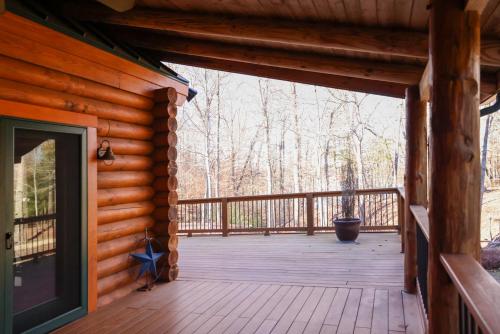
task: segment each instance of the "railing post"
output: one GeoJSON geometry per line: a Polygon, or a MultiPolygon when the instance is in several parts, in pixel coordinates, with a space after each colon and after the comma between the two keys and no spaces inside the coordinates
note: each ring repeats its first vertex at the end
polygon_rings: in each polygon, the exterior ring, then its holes
{"type": "Polygon", "coordinates": [[[398,232],[400,233],[401,241],[401,252],[404,253],[405,243],[405,200],[402,194],[400,189],[399,188],[397,193],[398,197],[398,232]]]}
{"type": "Polygon", "coordinates": [[[406,89],[406,131],[407,135],[406,146],[405,195],[405,204],[404,259],[405,279],[404,284],[406,293],[415,293],[417,284],[417,253],[416,222],[410,211],[410,205],[422,205],[426,207],[427,199],[427,145],[426,116],[426,101],[422,101],[420,97],[419,86],[411,86],[406,89]]]}
{"type": "Polygon", "coordinates": [[[227,237],[229,233],[228,220],[228,202],[227,198],[223,198],[222,200],[221,209],[222,229],[222,233],[223,237],[227,237]]]}
{"type": "Polygon", "coordinates": [[[306,213],[307,213],[306,217],[307,221],[307,235],[314,235],[314,205],[313,194],[309,193],[307,194],[306,195],[306,213]]]}

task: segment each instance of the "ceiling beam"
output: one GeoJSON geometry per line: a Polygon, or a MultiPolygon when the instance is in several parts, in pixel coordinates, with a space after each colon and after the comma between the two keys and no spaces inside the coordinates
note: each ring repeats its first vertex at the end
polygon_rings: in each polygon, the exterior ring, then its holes
{"type": "Polygon", "coordinates": [[[315,46],[355,51],[359,51],[426,58],[428,34],[424,33],[408,31],[402,32],[392,29],[367,28],[325,23],[299,22],[291,20],[204,14],[200,14],[188,12],[175,12],[166,10],[137,8],[124,13],[117,13],[103,7],[88,3],[72,4],[65,7],[65,13],[78,19],[83,20],[133,27],[207,35],[274,42],[308,46],[315,46]]]}
{"type": "MultiPolygon", "coordinates": [[[[188,39],[173,38],[148,32],[135,31],[119,32],[125,34],[132,45],[143,48],[171,53],[217,59],[226,61],[231,61],[278,68],[282,71],[294,70],[319,73],[352,78],[364,79],[368,81],[393,83],[405,85],[411,85],[420,84],[425,68],[413,65],[389,63],[359,59],[345,58],[320,54],[300,53],[284,50],[233,45],[223,43],[211,42],[188,39]]],[[[481,71],[481,102],[498,92],[497,83],[497,73],[481,71]]],[[[299,81],[299,77],[292,77],[289,81],[299,81]]]]}
{"type": "MultiPolygon", "coordinates": [[[[88,3],[66,5],[65,13],[77,19],[132,27],[195,34],[203,36],[210,36],[297,45],[382,54],[428,59],[428,33],[397,29],[375,28],[348,26],[330,23],[318,23],[280,19],[258,18],[203,14],[187,12],[175,12],[166,10],[137,8],[124,13],[117,13],[103,7],[88,3]]],[[[482,42],[481,59],[481,65],[500,66],[500,39],[485,38],[482,42]]],[[[471,6],[475,3],[470,0],[471,6]]],[[[476,0],[480,4],[482,0],[476,0]]]]}
{"type": "MultiPolygon", "coordinates": [[[[405,90],[408,85],[340,76],[298,70],[285,69],[272,66],[264,66],[240,62],[230,61],[204,57],[194,56],[151,50],[144,50],[158,60],[179,64],[235,73],[264,77],[269,78],[340,89],[348,90],[399,98],[404,98],[405,90]]],[[[500,89],[500,85],[497,86],[497,82],[500,83],[500,71],[496,74],[483,71],[481,85],[481,99],[482,103],[494,98],[500,89]]]]}
{"type": "Polygon", "coordinates": [[[119,12],[123,12],[127,11],[131,9],[135,6],[135,0],[96,0],[99,2],[115,11],[119,12]]]}
{"type": "Polygon", "coordinates": [[[253,47],[190,39],[173,38],[159,34],[131,31],[126,33],[127,40],[131,45],[143,48],[189,55],[249,63],[253,64],[300,70],[379,81],[383,81],[409,85],[419,83],[424,67],[406,64],[398,64],[362,59],[347,58],[331,55],[297,52],[267,48],[253,47]]]}
{"type": "Polygon", "coordinates": [[[203,57],[156,51],[146,50],[155,58],[162,61],[185,65],[224,71],[281,80],[290,81],[332,88],[348,90],[399,98],[403,98],[406,87],[406,85],[340,76],[311,72],[300,70],[285,70],[277,67],[257,65],[241,62],[229,61],[203,57]]]}

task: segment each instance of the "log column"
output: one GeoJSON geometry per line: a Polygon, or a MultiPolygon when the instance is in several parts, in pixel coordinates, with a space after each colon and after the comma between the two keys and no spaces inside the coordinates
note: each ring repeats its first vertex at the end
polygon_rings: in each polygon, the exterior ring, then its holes
{"type": "Polygon", "coordinates": [[[155,95],[155,105],[153,109],[153,113],[155,117],[154,124],[154,129],[155,133],[153,141],[155,146],[155,151],[153,155],[155,180],[154,183],[155,195],[154,200],[156,207],[154,214],[155,224],[154,229],[155,233],[162,244],[165,254],[160,264],[163,269],[162,274],[162,279],[168,281],[172,281],[176,279],[178,275],[178,253],[177,249],[178,241],[177,233],[178,229],[177,214],[177,204],[178,200],[177,189],[178,184],[176,176],[177,172],[177,167],[176,163],[177,153],[176,147],[177,141],[176,131],[177,127],[176,114],[177,116],[177,91],[173,88],[158,90],[155,95]]]}
{"type": "Polygon", "coordinates": [[[420,205],[427,206],[427,149],[426,110],[426,102],[421,100],[418,86],[411,86],[406,89],[406,135],[407,139],[406,146],[405,195],[404,251],[405,279],[405,291],[409,293],[416,293],[417,264],[416,227],[416,222],[410,210],[410,205],[420,205]]]}
{"type": "Polygon", "coordinates": [[[479,129],[479,92],[480,20],[479,13],[464,10],[462,1],[432,0],[430,21],[430,59],[433,63],[430,132],[430,191],[429,212],[430,234],[429,257],[429,333],[458,333],[458,295],[439,259],[440,253],[454,253],[469,254],[478,259],[480,248],[480,156],[479,129]]]}

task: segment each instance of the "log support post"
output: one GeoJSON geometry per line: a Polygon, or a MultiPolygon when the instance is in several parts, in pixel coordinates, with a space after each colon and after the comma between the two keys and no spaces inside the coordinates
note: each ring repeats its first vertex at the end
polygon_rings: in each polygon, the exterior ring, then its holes
{"type": "Polygon", "coordinates": [[[463,1],[432,0],[430,16],[430,61],[432,61],[432,82],[430,132],[430,177],[429,220],[430,230],[428,283],[429,289],[429,333],[459,333],[458,294],[440,261],[440,254],[446,253],[471,255],[478,260],[480,249],[480,141],[479,111],[480,61],[480,14],[476,11],[465,11],[463,1]]]}
{"type": "Polygon", "coordinates": [[[416,221],[410,211],[410,205],[420,205],[427,206],[427,134],[426,123],[427,119],[426,106],[426,101],[421,100],[418,86],[409,86],[406,91],[406,135],[407,139],[406,146],[405,189],[404,214],[404,241],[405,291],[409,293],[416,293],[417,266],[416,221]]]}
{"type": "Polygon", "coordinates": [[[227,198],[223,198],[225,199],[222,199],[221,208],[222,229],[222,233],[223,237],[227,237],[229,233],[228,218],[228,202],[227,198]]]}
{"type": "Polygon", "coordinates": [[[177,167],[176,163],[177,153],[176,147],[177,141],[176,131],[177,127],[176,117],[177,113],[177,91],[173,88],[161,89],[155,92],[155,105],[153,109],[154,118],[154,135],[155,151],[153,155],[154,162],[155,178],[153,185],[155,192],[154,200],[156,207],[154,214],[155,223],[154,230],[163,247],[165,254],[161,261],[160,265],[163,269],[161,275],[163,280],[168,281],[172,281],[176,279],[178,275],[178,253],[177,249],[178,241],[177,233],[178,229],[177,212],[177,205],[178,201],[177,188],[178,184],[176,176],[177,172],[177,167]]]}
{"type": "Polygon", "coordinates": [[[306,210],[307,214],[306,216],[307,222],[307,235],[314,235],[314,203],[313,194],[308,193],[310,194],[306,194],[306,210]]]}

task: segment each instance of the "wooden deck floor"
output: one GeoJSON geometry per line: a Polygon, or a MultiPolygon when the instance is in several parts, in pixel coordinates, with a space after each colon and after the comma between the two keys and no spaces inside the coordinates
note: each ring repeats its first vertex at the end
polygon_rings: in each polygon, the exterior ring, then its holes
{"type": "Polygon", "coordinates": [[[403,280],[403,254],[400,253],[401,247],[399,236],[395,233],[361,233],[356,243],[343,243],[336,241],[335,235],[329,233],[312,236],[301,234],[283,234],[266,237],[259,235],[248,236],[240,235],[226,238],[216,237],[194,237],[181,239],[179,244],[181,275],[181,279],[191,279],[243,281],[337,287],[375,287],[380,286],[402,288],[403,280]]]}
{"type": "Polygon", "coordinates": [[[336,242],[333,234],[322,234],[310,237],[303,235],[243,236],[182,238],[180,242],[181,274],[178,281],[158,286],[150,292],[137,292],[61,329],[58,333],[214,333],[394,333],[423,333],[416,296],[402,293],[403,265],[398,235],[387,233],[366,234],[360,236],[358,244],[344,244],[336,242]]]}

